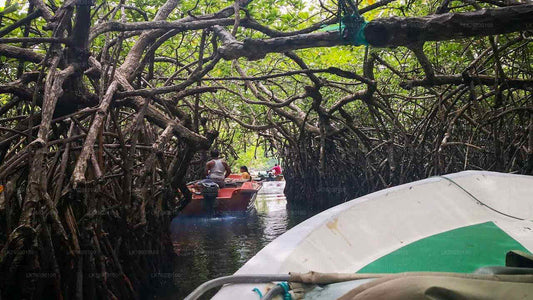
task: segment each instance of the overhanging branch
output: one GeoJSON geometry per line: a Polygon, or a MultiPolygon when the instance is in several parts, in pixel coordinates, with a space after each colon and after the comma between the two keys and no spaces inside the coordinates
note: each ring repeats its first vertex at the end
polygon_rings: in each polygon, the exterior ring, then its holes
{"type": "MultiPolygon", "coordinates": [[[[431,15],[424,17],[400,18],[395,17],[378,19],[369,22],[364,31],[366,39],[371,46],[378,47],[388,47],[409,46],[413,44],[428,41],[438,41],[458,39],[479,36],[495,35],[521,31],[533,28],[533,5],[529,4],[493,9],[486,9],[472,12],[460,13],[449,13],[437,15],[431,15]]],[[[215,30],[226,42],[218,50],[224,59],[230,60],[245,57],[251,60],[261,59],[269,53],[282,53],[294,50],[318,47],[330,47],[344,44],[337,31],[312,33],[266,39],[248,39],[243,42],[233,40],[229,42],[223,31],[215,30]]]]}

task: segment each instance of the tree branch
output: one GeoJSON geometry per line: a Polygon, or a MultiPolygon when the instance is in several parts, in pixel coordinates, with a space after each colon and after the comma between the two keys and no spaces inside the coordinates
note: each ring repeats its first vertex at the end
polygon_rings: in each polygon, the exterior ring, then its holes
{"type": "MultiPolygon", "coordinates": [[[[369,22],[363,31],[367,41],[373,47],[389,47],[408,46],[427,41],[440,41],[509,33],[520,31],[533,27],[533,5],[529,4],[502,8],[478,10],[474,12],[458,13],[449,13],[437,15],[431,15],[423,17],[400,18],[396,17],[379,19],[369,22]]],[[[344,44],[337,31],[312,33],[260,40],[256,39],[248,39],[243,42],[232,41],[224,44],[218,49],[223,59],[230,60],[245,57],[251,60],[261,59],[269,53],[281,53],[293,50],[317,47],[330,47],[344,44]]],[[[218,30],[219,37],[224,35],[222,31],[218,30]]],[[[245,21],[242,26],[246,26],[245,21]]]]}

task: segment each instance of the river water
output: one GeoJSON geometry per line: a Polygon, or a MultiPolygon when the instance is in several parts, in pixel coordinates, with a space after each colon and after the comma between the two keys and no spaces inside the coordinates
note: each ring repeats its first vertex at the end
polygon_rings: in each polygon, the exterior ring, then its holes
{"type": "Polygon", "coordinates": [[[189,218],[177,217],[172,221],[171,230],[174,250],[178,257],[174,266],[173,291],[162,299],[182,299],[195,288],[203,282],[218,277],[232,274],[267,244],[286,231],[311,216],[306,212],[291,212],[286,210],[286,199],[283,193],[284,182],[266,182],[255,199],[255,209],[250,212],[229,215],[216,218],[189,218]]]}

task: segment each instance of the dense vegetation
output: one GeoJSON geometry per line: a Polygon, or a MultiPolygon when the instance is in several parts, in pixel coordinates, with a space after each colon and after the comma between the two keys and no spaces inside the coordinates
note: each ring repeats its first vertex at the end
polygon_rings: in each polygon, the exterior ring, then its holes
{"type": "Polygon", "coordinates": [[[210,147],[219,147],[236,166],[254,156],[283,158],[286,181],[289,205],[319,210],[374,190],[430,176],[470,169],[480,169],[533,174],[533,76],[532,51],[533,5],[512,1],[363,0],[340,11],[336,1],[270,0],[245,1],[171,0],[100,1],[82,0],[17,2],[10,0],[0,14],[0,185],[0,290],[4,298],[35,298],[45,294],[51,298],[135,298],[161,280],[153,275],[169,266],[168,222],[190,195],[184,183],[200,175],[210,147]],[[348,39],[338,33],[339,16],[354,14],[369,20],[365,27],[347,27],[348,39]],[[364,34],[365,40],[351,38],[357,33],[364,34]]]}

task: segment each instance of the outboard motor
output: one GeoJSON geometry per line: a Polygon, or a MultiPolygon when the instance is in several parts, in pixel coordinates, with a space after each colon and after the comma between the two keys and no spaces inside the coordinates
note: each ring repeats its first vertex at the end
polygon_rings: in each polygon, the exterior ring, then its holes
{"type": "Polygon", "coordinates": [[[204,179],[206,180],[202,180],[197,184],[201,187],[202,193],[202,195],[204,199],[204,207],[208,216],[210,216],[214,215],[214,206],[216,199],[218,195],[219,187],[215,182],[209,179],[204,179]]]}

